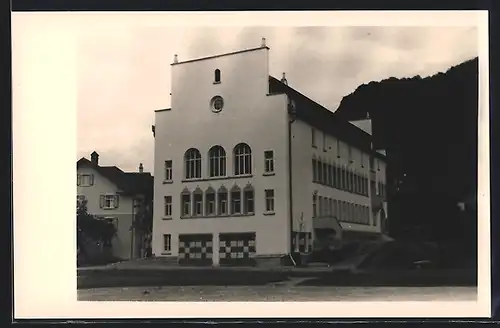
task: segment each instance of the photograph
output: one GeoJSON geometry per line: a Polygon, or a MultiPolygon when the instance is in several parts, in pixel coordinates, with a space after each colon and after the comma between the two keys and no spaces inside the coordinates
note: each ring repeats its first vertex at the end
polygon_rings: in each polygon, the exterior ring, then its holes
{"type": "MultiPolygon", "coordinates": [[[[51,27],[68,26],[58,39],[72,61],[60,65],[72,65],[71,84],[75,124],[65,129],[75,131],[75,144],[66,149],[76,161],[76,182],[62,199],[69,237],[67,261],[76,279],[75,300],[76,304],[127,304],[128,308],[164,302],[239,303],[331,302],[331,308],[352,302],[424,303],[429,302],[484,303],[479,291],[489,293],[489,198],[487,164],[488,105],[480,98],[487,94],[487,52],[483,16],[475,12],[460,13],[463,20],[446,11],[429,15],[414,13],[408,21],[386,13],[330,13],[330,25],[324,12],[313,25],[314,14],[296,12],[297,21],[283,13],[224,13],[82,13],[54,15],[51,27]],[[66,216],[70,198],[76,196],[76,220],[66,216]]],[[[17,32],[33,27],[35,18],[19,14],[17,32]]],[[[28,53],[27,39],[20,37],[17,51],[28,53]]],[[[50,20],[40,18],[39,25],[50,20]]]]}

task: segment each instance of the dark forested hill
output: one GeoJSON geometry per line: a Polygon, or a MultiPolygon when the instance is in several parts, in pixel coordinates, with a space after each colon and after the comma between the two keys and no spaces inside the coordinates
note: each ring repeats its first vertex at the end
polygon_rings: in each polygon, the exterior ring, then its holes
{"type": "MultiPolygon", "coordinates": [[[[335,113],[339,118],[350,120],[366,117],[368,112],[372,119],[374,143],[377,147],[386,149],[389,163],[388,181],[390,226],[395,234],[414,225],[427,225],[435,238],[450,238],[462,236],[469,228],[464,227],[458,216],[456,203],[465,199],[475,192],[477,184],[477,142],[478,108],[478,59],[476,58],[453,67],[446,72],[423,78],[419,76],[401,79],[391,78],[378,82],[372,82],[360,86],[351,94],[343,98],[339,107],[335,113]]],[[[475,213],[469,213],[468,223],[476,219],[475,213]]]]}

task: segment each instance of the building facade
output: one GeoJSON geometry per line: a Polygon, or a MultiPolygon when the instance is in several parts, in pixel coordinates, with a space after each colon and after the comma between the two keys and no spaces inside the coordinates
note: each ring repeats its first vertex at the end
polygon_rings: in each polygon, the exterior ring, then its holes
{"type": "MultiPolygon", "coordinates": [[[[311,252],[323,229],[334,231],[335,238],[341,240],[343,230],[381,233],[380,225],[372,211],[370,183],[370,161],[377,156],[383,172],[383,156],[374,154],[370,148],[370,135],[347,122],[337,122],[331,112],[289,87],[283,77],[281,81],[269,76],[269,50],[264,41],[261,47],[215,56],[181,62],[175,57],[171,70],[171,109],[156,110],[154,127],[155,143],[154,159],[156,176],[154,183],[153,255],[175,258],[181,263],[197,263],[209,265],[247,264],[282,256],[296,251],[311,252]]],[[[383,174],[379,173],[379,181],[383,183],[383,174]]]]}
{"type": "Polygon", "coordinates": [[[137,213],[145,210],[147,206],[151,206],[153,181],[151,174],[142,171],[142,163],[138,172],[124,172],[115,166],[99,166],[99,155],[93,151],[90,160],[82,157],[77,163],[77,205],[86,200],[87,212],[101,219],[107,220],[115,225],[116,235],[112,242],[112,252],[115,257],[126,260],[144,256],[144,235],[137,230],[132,228],[133,220],[137,213]]]}

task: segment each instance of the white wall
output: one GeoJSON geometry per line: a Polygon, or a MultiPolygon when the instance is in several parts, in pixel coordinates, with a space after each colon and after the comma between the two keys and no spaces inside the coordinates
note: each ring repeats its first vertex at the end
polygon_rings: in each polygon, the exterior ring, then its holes
{"type": "MultiPolygon", "coordinates": [[[[303,121],[298,120],[292,124],[292,143],[293,197],[294,221],[295,222],[294,228],[298,228],[298,221],[303,212],[306,231],[312,231],[313,201],[313,195],[314,191],[318,191],[318,196],[328,197],[334,199],[353,203],[365,206],[371,206],[370,197],[359,195],[319,184],[313,182],[312,159],[314,155],[318,159],[339,165],[345,165],[357,172],[369,178],[369,155],[356,148],[351,146],[351,156],[353,163],[349,162],[349,147],[344,141],[339,141],[339,145],[337,148],[337,138],[326,133],[325,144],[323,144],[323,132],[315,128],[317,148],[312,147],[311,126],[303,121]]],[[[367,232],[378,232],[380,229],[380,224],[376,226],[341,222],[342,229],[367,232]]]]}
{"type": "Polygon", "coordinates": [[[131,234],[130,229],[132,222],[132,197],[120,196],[119,203],[119,207],[115,209],[100,209],[100,195],[111,193],[113,194],[117,192],[117,186],[106,178],[102,176],[94,169],[90,167],[79,167],[76,174],[94,174],[94,185],[87,187],[81,186],[77,186],[77,195],[85,195],[87,202],[87,209],[88,213],[94,215],[102,217],[117,218],[117,235],[112,244],[114,255],[125,259],[130,258],[131,252],[131,234]]]}
{"type": "Polygon", "coordinates": [[[283,254],[287,252],[289,236],[288,220],[287,147],[287,101],[284,95],[268,96],[268,49],[263,49],[227,56],[187,63],[182,63],[172,66],[172,110],[157,112],[155,118],[155,157],[153,253],[160,257],[163,251],[163,234],[172,234],[171,255],[176,257],[178,250],[177,233],[207,233],[256,231],[256,254],[283,254]],[[242,189],[249,182],[255,189],[255,216],[247,217],[180,219],[180,195],[185,186],[191,191],[198,187],[205,191],[209,186],[216,190],[223,184],[229,191],[235,183],[242,189]],[[208,178],[208,166],[207,155],[210,147],[220,145],[225,148],[227,156],[227,173],[232,176],[233,166],[232,155],[233,147],[242,141],[246,143],[252,148],[253,176],[241,179],[224,179],[183,182],[183,157],[186,150],[192,147],[199,149],[202,156],[202,178],[208,178]],[[264,216],[264,189],[275,189],[275,216],[264,216]],[[273,150],[275,157],[275,176],[264,176],[264,150],[273,150]],[[165,160],[173,160],[173,184],[163,184],[165,160]],[[224,97],[224,109],[219,113],[212,113],[209,100],[216,95],[224,97]],[[172,196],[172,220],[163,220],[164,196],[172,196]],[[214,84],[214,69],[221,69],[221,84],[214,84]]]}

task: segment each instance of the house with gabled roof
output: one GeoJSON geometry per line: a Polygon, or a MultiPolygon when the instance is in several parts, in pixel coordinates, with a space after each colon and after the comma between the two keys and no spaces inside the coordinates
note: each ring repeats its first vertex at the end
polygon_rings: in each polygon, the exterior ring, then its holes
{"type": "Polygon", "coordinates": [[[94,150],[90,160],[83,157],[77,161],[77,202],[86,201],[88,213],[102,219],[110,221],[115,225],[117,233],[112,243],[112,251],[114,256],[125,260],[137,258],[144,256],[145,250],[144,240],[148,238],[137,229],[132,227],[135,216],[146,208],[151,205],[153,189],[153,176],[144,170],[141,162],[138,172],[125,172],[115,166],[99,166],[99,155],[94,150]]]}

